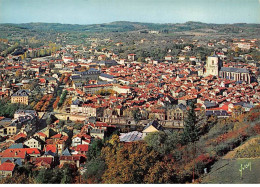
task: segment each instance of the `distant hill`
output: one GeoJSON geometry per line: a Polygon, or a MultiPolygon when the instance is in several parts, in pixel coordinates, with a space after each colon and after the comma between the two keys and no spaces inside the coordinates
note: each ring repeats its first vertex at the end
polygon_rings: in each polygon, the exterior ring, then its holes
{"type": "Polygon", "coordinates": [[[182,24],[178,23],[174,24],[171,23],[167,24],[145,23],[134,22],[122,21],[115,22],[101,24],[81,25],[75,24],[71,24],[49,23],[34,23],[12,24],[0,24],[0,27],[13,27],[25,30],[25,29],[37,31],[45,31],[68,32],[86,32],[84,31],[91,32],[120,32],[135,31],[148,29],[149,30],[158,30],[181,31],[187,31],[197,29],[208,28],[217,27],[215,28],[231,26],[232,27],[251,27],[255,28],[259,27],[259,24],[247,24],[243,23],[235,24],[227,24],[229,25],[221,24],[209,24],[198,22],[187,22],[182,24]]]}

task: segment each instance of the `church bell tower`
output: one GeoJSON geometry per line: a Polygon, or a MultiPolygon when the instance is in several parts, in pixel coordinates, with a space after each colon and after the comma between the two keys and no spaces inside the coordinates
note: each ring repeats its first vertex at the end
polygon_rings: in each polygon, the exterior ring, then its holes
{"type": "Polygon", "coordinates": [[[204,74],[205,77],[210,75],[217,76],[218,78],[219,72],[219,58],[215,55],[207,57],[206,66],[205,68],[206,70],[204,74]]]}

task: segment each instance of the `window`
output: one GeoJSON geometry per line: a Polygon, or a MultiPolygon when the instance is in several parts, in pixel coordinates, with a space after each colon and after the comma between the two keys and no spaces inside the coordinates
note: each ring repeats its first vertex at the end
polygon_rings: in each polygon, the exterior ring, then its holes
{"type": "Polygon", "coordinates": [[[214,65],[214,60],[212,60],[212,65],[214,65]]]}

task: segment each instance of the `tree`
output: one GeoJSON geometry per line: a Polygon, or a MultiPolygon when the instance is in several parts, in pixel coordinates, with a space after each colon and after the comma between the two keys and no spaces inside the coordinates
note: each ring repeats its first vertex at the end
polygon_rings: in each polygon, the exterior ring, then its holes
{"type": "Polygon", "coordinates": [[[140,109],[136,109],[132,111],[132,117],[133,117],[136,124],[138,124],[142,117],[142,115],[140,109]]]}
{"type": "Polygon", "coordinates": [[[63,92],[58,103],[58,106],[61,107],[64,102],[66,98],[66,96],[68,92],[66,89],[64,92],[63,90],[63,92]]]}
{"type": "Polygon", "coordinates": [[[168,132],[170,133],[160,132],[156,132],[154,133],[150,133],[145,137],[145,141],[146,141],[148,146],[153,148],[154,150],[163,155],[171,153],[176,147],[179,142],[179,137],[178,133],[174,132],[175,133],[168,132]]]}
{"type": "Polygon", "coordinates": [[[177,166],[174,160],[171,156],[165,156],[162,161],[159,161],[152,166],[151,167],[149,170],[147,176],[146,174],[144,180],[146,183],[153,184],[157,184],[174,183],[178,183],[177,166]]]}
{"type": "Polygon", "coordinates": [[[73,180],[72,173],[71,174],[72,170],[69,165],[64,165],[63,169],[63,173],[61,181],[61,184],[67,184],[72,183],[73,180]]]}
{"type": "Polygon", "coordinates": [[[90,146],[88,151],[87,154],[87,159],[90,160],[98,158],[100,156],[102,148],[104,147],[104,145],[102,141],[103,140],[98,139],[94,139],[90,146]]]}
{"type": "Polygon", "coordinates": [[[15,76],[19,78],[20,76],[21,78],[22,74],[21,70],[17,70],[15,74],[15,76]]]}
{"type": "Polygon", "coordinates": [[[109,142],[102,150],[101,156],[105,161],[107,168],[104,173],[102,177],[103,183],[113,183],[111,184],[120,183],[144,183],[144,178],[147,173],[152,165],[157,161],[159,157],[158,153],[148,147],[146,143],[142,142],[136,142],[129,144],[120,143],[117,135],[113,135],[109,142]]]}
{"type": "Polygon", "coordinates": [[[91,181],[91,183],[100,183],[102,180],[102,176],[104,172],[106,169],[106,165],[104,161],[100,158],[94,158],[86,164],[86,168],[87,168],[86,172],[83,174],[83,178],[89,181],[91,181]]]}
{"type": "Polygon", "coordinates": [[[53,174],[51,169],[40,169],[39,172],[35,178],[36,183],[41,184],[51,183],[50,182],[51,177],[52,179],[53,174]]]}
{"type": "Polygon", "coordinates": [[[200,130],[198,126],[197,118],[195,112],[195,106],[194,102],[191,102],[190,106],[189,104],[189,110],[187,112],[187,116],[185,120],[184,121],[184,129],[182,135],[182,143],[183,145],[197,141],[199,137],[199,132],[200,130]]]}
{"type": "Polygon", "coordinates": [[[53,104],[53,107],[55,110],[58,106],[58,102],[59,104],[60,97],[58,96],[53,104]]]}

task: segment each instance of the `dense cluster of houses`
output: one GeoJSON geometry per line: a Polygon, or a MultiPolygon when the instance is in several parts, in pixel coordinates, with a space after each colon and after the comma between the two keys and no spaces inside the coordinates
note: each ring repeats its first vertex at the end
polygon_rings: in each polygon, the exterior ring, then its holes
{"type": "MultiPolygon", "coordinates": [[[[258,72],[258,62],[253,61],[248,55],[242,56],[243,61],[226,59],[226,40],[219,41],[212,41],[206,46],[222,45],[223,49],[208,57],[205,63],[197,56],[185,56],[186,53],[192,50],[192,46],[185,46],[180,56],[176,57],[168,55],[160,62],[149,57],[145,58],[146,63],[136,61],[138,56],[132,53],[128,54],[126,59],[119,59],[118,55],[105,48],[100,51],[96,49],[99,43],[93,42],[90,47],[83,47],[83,50],[77,50],[77,46],[69,45],[60,49],[48,57],[21,60],[17,57],[9,56],[0,60],[0,99],[9,98],[12,103],[19,103],[30,106],[30,98],[34,89],[31,83],[36,81],[41,93],[45,95],[56,95],[57,87],[67,91],[67,98],[71,98],[71,102],[64,111],[62,107],[54,111],[58,113],[64,113],[66,120],[73,119],[83,119],[84,124],[80,131],[71,126],[65,124],[67,131],[56,122],[42,129],[39,127],[40,120],[36,110],[19,110],[15,112],[13,119],[0,117],[0,176],[12,175],[16,168],[27,163],[33,164],[37,169],[42,168],[62,167],[66,163],[70,163],[80,169],[86,160],[87,152],[94,138],[103,139],[108,136],[111,128],[115,129],[117,125],[141,125],[145,128],[141,131],[134,131],[126,133],[121,133],[120,138],[121,142],[129,142],[142,140],[147,134],[152,132],[163,131],[167,128],[182,129],[184,124],[184,120],[189,103],[196,102],[196,111],[204,112],[205,116],[229,117],[236,106],[240,107],[244,113],[260,103],[260,90],[258,72]],[[87,59],[83,54],[85,51],[92,54],[87,59]],[[138,113],[139,121],[135,119],[133,112],[138,113]]],[[[256,40],[234,40],[230,48],[245,50],[252,48],[257,49],[256,40]]],[[[124,43],[116,43],[115,46],[120,46],[124,43]]],[[[196,45],[201,45],[198,41],[196,45]]]]}

